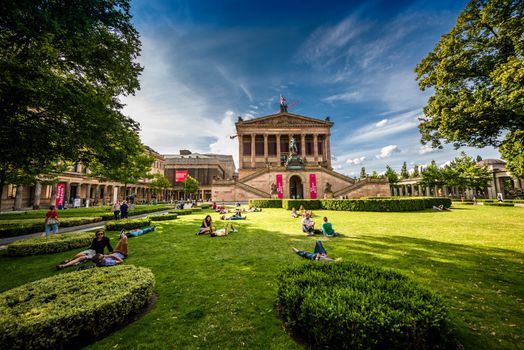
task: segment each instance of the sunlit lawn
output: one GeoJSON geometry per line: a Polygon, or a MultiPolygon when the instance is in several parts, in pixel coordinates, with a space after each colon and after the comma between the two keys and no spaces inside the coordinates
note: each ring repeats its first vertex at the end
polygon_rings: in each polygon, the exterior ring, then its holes
{"type": "MultiPolygon", "coordinates": [[[[276,277],[280,269],[292,263],[302,263],[302,259],[291,252],[291,246],[310,251],[319,237],[307,237],[300,232],[299,221],[290,217],[289,212],[279,209],[266,209],[261,213],[248,213],[248,221],[235,222],[240,231],[227,237],[194,236],[204,215],[181,216],[175,221],[160,223],[158,231],[130,240],[130,257],[125,263],[149,267],[155,273],[158,299],[152,310],[142,318],[90,346],[97,349],[224,348],[294,349],[304,347],[286,334],[276,312],[276,277]]],[[[317,211],[314,219],[320,224],[322,216],[327,215],[337,231],[343,232],[343,237],[322,240],[330,256],[396,269],[440,294],[450,306],[450,314],[459,338],[467,349],[524,349],[524,208],[458,206],[449,212],[387,213],[341,212],[317,211]]],[[[0,292],[36,279],[59,273],[53,267],[72,253],[67,252],[53,255],[21,258],[0,257],[0,292]]],[[[213,214],[214,220],[218,221],[218,215],[213,214]]]]}

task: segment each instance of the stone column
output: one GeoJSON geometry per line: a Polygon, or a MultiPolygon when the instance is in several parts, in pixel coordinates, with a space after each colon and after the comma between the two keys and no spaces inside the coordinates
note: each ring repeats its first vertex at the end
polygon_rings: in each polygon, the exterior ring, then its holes
{"type": "Polygon", "coordinates": [[[241,134],[238,135],[239,149],[239,169],[242,169],[243,167],[243,135],[241,134]]]}
{"type": "Polygon", "coordinates": [[[400,196],[404,196],[403,185],[399,187],[399,194],[400,196]]]}
{"type": "Polygon", "coordinates": [[[100,194],[100,184],[96,184],[95,187],[94,195],[94,199],[95,203],[98,203],[100,194]]]}
{"type": "Polygon", "coordinates": [[[266,134],[263,135],[264,139],[264,159],[267,164],[268,161],[268,135],[266,134]]]}
{"type": "Polygon", "coordinates": [[[91,184],[87,184],[86,191],[86,199],[87,199],[91,200],[91,186],[92,186],[91,184]]]}
{"type": "Polygon", "coordinates": [[[316,134],[313,135],[314,149],[314,161],[317,162],[318,162],[318,135],[316,134]]]}
{"type": "Polygon", "coordinates": [[[282,135],[278,134],[276,136],[276,146],[277,150],[276,151],[278,163],[278,165],[280,165],[281,153],[280,147],[281,149],[280,136],[282,135]]]}
{"type": "Polygon", "coordinates": [[[14,209],[16,210],[20,210],[22,207],[22,196],[23,186],[21,185],[17,185],[16,188],[16,192],[14,202],[14,209]]]}
{"type": "Polygon", "coordinates": [[[305,139],[306,135],[305,134],[301,134],[301,158],[304,159],[305,159],[306,155],[306,150],[305,139]]]}
{"type": "Polygon", "coordinates": [[[326,149],[327,165],[330,170],[331,168],[331,160],[330,143],[330,134],[327,134],[326,137],[326,149]]]}
{"type": "Polygon", "coordinates": [[[255,168],[256,167],[255,152],[255,140],[256,136],[255,134],[251,134],[251,168],[255,168]]]}
{"type": "MultiPolygon", "coordinates": [[[[52,184],[51,187],[50,201],[50,205],[56,205],[57,186],[57,185],[58,184],[52,184]]],[[[62,204],[63,206],[63,203],[62,204]]]]}
{"type": "Polygon", "coordinates": [[[40,201],[41,197],[42,186],[40,182],[38,182],[35,184],[34,193],[34,198],[33,205],[33,209],[39,209],[40,205],[40,201]]]}
{"type": "Polygon", "coordinates": [[[430,189],[431,188],[427,187],[425,189],[426,195],[427,197],[431,196],[430,189]]]}
{"type": "Polygon", "coordinates": [[[71,184],[68,180],[65,184],[64,192],[64,201],[68,203],[68,206],[72,205],[71,204],[71,184]]]}
{"type": "Polygon", "coordinates": [[[417,196],[422,196],[422,189],[420,185],[418,185],[417,188],[417,196]]]}

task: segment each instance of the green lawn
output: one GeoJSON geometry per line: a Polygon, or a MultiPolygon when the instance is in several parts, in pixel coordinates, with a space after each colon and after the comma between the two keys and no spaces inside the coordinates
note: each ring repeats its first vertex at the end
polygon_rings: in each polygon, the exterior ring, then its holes
{"type": "MultiPolygon", "coordinates": [[[[149,267],[156,276],[157,303],[149,313],[139,320],[88,347],[93,349],[224,348],[293,349],[304,347],[285,333],[276,311],[276,275],[281,268],[292,263],[302,263],[302,259],[291,252],[291,246],[312,251],[315,239],[301,234],[298,219],[291,219],[289,212],[281,209],[265,209],[260,213],[248,213],[248,221],[236,223],[240,231],[227,237],[194,236],[205,214],[181,216],[175,221],[159,222],[157,232],[130,239],[130,256],[126,263],[149,267]]],[[[317,211],[314,218],[319,224],[322,216],[327,215],[337,231],[343,232],[344,236],[330,239],[321,238],[330,256],[392,268],[401,272],[440,294],[449,304],[451,318],[460,340],[467,349],[524,349],[524,221],[524,208],[471,206],[456,206],[451,212],[382,213],[317,211]]],[[[54,271],[54,265],[72,254],[67,252],[53,255],[17,258],[0,257],[0,292],[39,278],[70,271],[54,271]]],[[[115,244],[116,232],[110,236],[115,244]]]]}

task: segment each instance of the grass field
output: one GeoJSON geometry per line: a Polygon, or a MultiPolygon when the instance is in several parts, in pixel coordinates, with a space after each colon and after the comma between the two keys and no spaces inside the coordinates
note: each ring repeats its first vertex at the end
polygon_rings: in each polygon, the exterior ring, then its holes
{"type": "MultiPolygon", "coordinates": [[[[158,223],[157,231],[129,240],[130,256],[126,263],[150,268],[155,274],[158,299],[151,311],[139,320],[89,346],[90,349],[229,348],[264,349],[299,349],[305,347],[285,332],[276,312],[276,276],[283,266],[304,261],[291,252],[291,247],[312,251],[316,237],[307,237],[300,232],[299,221],[291,218],[289,212],[281,209],[265,209],[260,213],[248,213],[248,220],[234,223],[240,230],[227,237],[194,236],[205,214],[181,216],[176,220],[158,223]]],[[[441,295],[448,304],[453,325],[465,349],[524,349],[524,212],[524,208],[473,206],[464,205],[447,212],[428,211],[411,213],[315,212],[314,220],[320,225],[322,216],[327,215],[334,226],[343,236],[329,239],[321,238],[330,256],[393,268],[441,295]]],[[[28,282],[65,271],[55,272],[54,266],[73,252],[18,258],[0,257],[0,292],[28,282]]],[[[220,228],[219,216],[213,213],[213,219],[220,228]]],[[[116,244],[114,232],[110,236],[116,244]]]]}

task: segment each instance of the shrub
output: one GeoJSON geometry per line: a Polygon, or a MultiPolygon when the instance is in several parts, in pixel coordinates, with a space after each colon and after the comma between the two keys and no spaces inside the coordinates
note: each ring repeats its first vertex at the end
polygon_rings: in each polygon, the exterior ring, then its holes
{"type": "MultiPolygon", "coordinates": [[[[44,219],[27,219],[25,220],[2,220],[0,230],[0,238],[6,237],[10,237],[33,233],[44,231],[44,219]]],[[[71,227],[101,221],[102,217],[69,217],[65,218],[60,218],[60,227],[71,227]]]]}
{"type": "Polygon", "coordinates": [[[420,197],[418,198],[407,197],[403,198],[381,199],[361,200],[363,199],[345,199],[341,200],[337,199],[326,199],[320,200],[322,208],[327,210],[350,211],[394,212],[413,211],[419,211],[432,208],[432,206],[437,206],[442,205],[448,209],[451,205],[451,200],[448,198],[442,198],[420,197]]]}
{"type": "Polygon", "coordinates": [[[89,246],[95,235],[91,232],[70,232],[72,233],[54,234],[47,237],[41,237],[16,241],[8,245],[7,250],[9,256],[23,256],[54,253],[66,251],[77,248],[89,246]]]}
{"type": "Polygon", "coordinates": [[[148,218],[152,220],[150,221],[161,221],[172,220],[176,219],[178,215],[176,214],[161,214],[157,215],[149,215],[148,218]]]}
{"type": "Polygon", "coordinates": [[[192,209],[176,209],[172,210],[170,210],[167,212],[171,214],[184,215],[188,215],[192,213],[192,209]]]}
{"type": "Polygon", "coordinates": [[[151,218],[141,218],[139,219],[127,219],[115,221],[107,222],[105,225],[106,230],[111,231],[119,231],[123,229],[127,230],[147,227],[151,225],[151,218]]]}
{"type": "Polygon", "coordinates": [[[291,208],[295,208],[298,210],[302,205],[306,210],[321,209],[321,204],[320,200],[316,199],[285,199],[283,200],[282,201],[282,208],[289,210],[293,209],[291,208]]]}
{"type": "Polygon", "coordinates": [[[447,311],[441,299],[430,291],[424,289],[407,278],[395,272],[376,267],[353,263],[327,263],[310,262],[297,266],[293,266],[282,271],[278,279],[278,300],[281,316],[285,324],[317,348],[346,349],[424,349],[437,348],[448,349],[453,347],[453,338],[449,329],[447,311]]]}
{"type": "Polygon", "coordinates": [[[207,203],[206,204],[202,204],[201,203],[200,208],[204,209],[208,209],[212,207],[212,205],[207,203]]]}
{"type": "Polygon", "coordinates": [[[3,349],[35,349],[68,348],[67,344],[79,336],[98,336],[107,332],[116,325],[124,323],[129,316],[139,311],[145,306],[152,295],[155,281],[151,270],[131,265],[122,265],[109,268],[97,268],[60,274],[23,285],[0,294],[0,344],[3,349]]]}
{"type": "Polygon", "coordinates": [[[249,205],[261,208],[282,208],[282,201],[281,199],[261,198],[259,199],[250,199],[249,201],[249,205]]]}
{"type": "Polygon", "coordinates": [[[200,207],[194,207],[190,209],[192,213],[195,213],[202,212],[202,208],[200,207]]]}
{"type": "Polygon", "coordinates": [[[514,203],[502,202],[503,203],[493,202],[484,202],[484,205],[487,206],[496,206],[513,207],[514,205],[514,203]]]}

